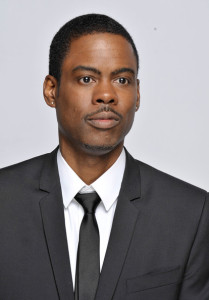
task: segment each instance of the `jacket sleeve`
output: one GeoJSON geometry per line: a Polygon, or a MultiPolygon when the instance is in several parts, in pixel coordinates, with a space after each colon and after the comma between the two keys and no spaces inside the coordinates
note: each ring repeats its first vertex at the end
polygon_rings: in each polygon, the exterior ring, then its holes
{"type": "Polygon", "coordinates": [[[187,265],[185,271],[183,280],[178,300],[209,300],[209,194],[207,194],[204,206],[196,235],[191,249],[187,265]]]}

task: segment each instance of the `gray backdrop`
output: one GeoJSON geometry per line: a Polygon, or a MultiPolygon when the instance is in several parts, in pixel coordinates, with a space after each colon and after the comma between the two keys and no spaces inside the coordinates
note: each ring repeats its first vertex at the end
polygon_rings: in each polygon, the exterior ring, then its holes
{"type": "Polygon", "coordinates": [[[0,76],[1,87],[0,132],[1,143],[0,148],[0,168],[52,150],[58,144],[55,111],[45,105],[42,94],[42,85],[44,78],[48,71],[48,51],[51,40],[56,31],[68,20],[81,14],[95,12],[108,14],[120,22],[129,30],[135,41],[140,54],[141,108],[137,113],[134,126],[125,143],[129,151],[137,158],[155,167],[191,183],[209,190],[209,144],[208,140],[209,122],[209,86],[208,82],[209,62],[209,0],[108,0],[104,1],[92,0],[85,1],[49,0],[0,0],[0,76]]]}

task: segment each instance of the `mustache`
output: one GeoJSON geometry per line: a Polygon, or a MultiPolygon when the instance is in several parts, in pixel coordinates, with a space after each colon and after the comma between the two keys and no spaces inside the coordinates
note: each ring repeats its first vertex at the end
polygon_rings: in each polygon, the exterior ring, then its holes
{"type": "Polygon", "coordinates": [[[85,120],[99,113],[104,112],[111,112],[118,116],[121,120],[123,117],[122,115],[109,106],[104,106],[102,107],[96,111],[93,112],[88,114],[84,117],[85,120]]]}

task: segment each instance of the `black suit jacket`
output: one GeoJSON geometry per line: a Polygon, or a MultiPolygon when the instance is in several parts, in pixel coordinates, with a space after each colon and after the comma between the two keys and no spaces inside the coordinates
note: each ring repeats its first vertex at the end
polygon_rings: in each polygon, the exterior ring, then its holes
{"type": "MultiPolygon", "coordinates": [[[[127,163],[113,223],[112,229],[95,300],[209,300],[209,207],[206,192],[163,173],[145,164],[133,159],[127,152],[127,163]]],[[[57,149],[50,153],[1,170],[0,175],[0,300],[70,300],[74,299],[64,219],[62,196],[56,160],[57,149]]]]}

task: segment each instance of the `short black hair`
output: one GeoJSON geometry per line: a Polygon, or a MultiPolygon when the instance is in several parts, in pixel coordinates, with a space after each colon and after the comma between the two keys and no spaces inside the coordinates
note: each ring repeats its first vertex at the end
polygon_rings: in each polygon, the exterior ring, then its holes
{"type": "Polygon", "coordinates": [[[61,27],[54,37],[51,43],[49,57],[49,75],[53,76],[57,79],[58,83],[60,82],[61,74],[62,63],[70,48],[70,45],[72,41],[80,37],[88,34],[101,33],[109,33],[123,36],[131,45],[133,49],[136,58],[137,66],[137,70],[139,67],[139,59],[137,50],[132,38],[125,28],[119,23],[113,19],[108,16],[101,14],[85,14],[77,17],[71,20],[61,27]]]}

